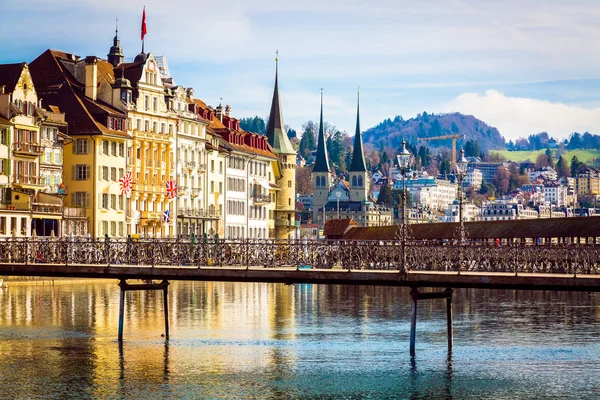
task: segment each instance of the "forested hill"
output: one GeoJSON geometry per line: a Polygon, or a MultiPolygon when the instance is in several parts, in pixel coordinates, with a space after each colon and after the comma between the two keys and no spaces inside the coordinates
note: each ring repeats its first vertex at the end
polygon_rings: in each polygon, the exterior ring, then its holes
{"type": "MultiPolygon", "coordinates": [[[[459,113],[443,114],[436,115],[424,112],[416,117],[406,120],[397,115],[393,120],[388,118],[376,126],[367,130],[363,134],[364,143],[371,143],[378,149],[382,144],[386,147],[399,148],[403,139],[412,144],[417,144],[417,138],[438,136],[450,134],[458,134],[465,135],[465,141],[475,140],[479,142],[482,151],[487,152],[492,149],[504,149],[505,141],[497,129],[489,126],[482,121],[470,115],[464,115],[459,113]]],[[[429,147],[451,147],[451,139],[432,141],[428,142],[429,147]]],[[[462,147],[464,142],[460,139],[457,143],[457,147],[462,147]]]]}

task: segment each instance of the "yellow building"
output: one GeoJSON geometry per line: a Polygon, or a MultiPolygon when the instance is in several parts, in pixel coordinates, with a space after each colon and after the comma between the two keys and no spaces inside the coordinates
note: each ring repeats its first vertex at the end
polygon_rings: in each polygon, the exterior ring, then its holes
{"type": "Polygon", "coordinates": [[[47,149],[41,144],[40,125],[44,126],[45,134],[48,113],[40,107],[38,96],[33,83],[29,67],[26,63],[0,65],[0,188],[0,236],[26,236],[35,235],[44,236],[59,235],[62,215],[62,197],[48,188],[40,166],[47,149]]]}
{"type": "Polygon", "coordinates": [[[159,69],[153,55],[140,53],[132,63],[121,64],[115,68],[115,72],[122,70],[125,78],[133,89],[132,106],[128,108],[128,125],[132,133],[132,144],[129,154],[128,170],[133,171],[133,188],[129,202],[130,212],[128,216],[129,233],[146,237],[171,237],[176,235],[176,225],[173,217],[167,224],[162,217],[167,209],[175,215],[175,199],[169,199],[166,188],[167,181],[176,182],[174,151],[178,117],[173,108],[174,105],[172,91],[163,85],[159,69]]]}
{"type": "Polygon", "coordinates": [[[598,173],[593,170],[589,169],[583,173],[578,174],[576,178],[576,191],[578,196],[595,195],[600,195],[600,177],[598,173]]]}
{"type": "Polygon", "coordinates": [[[122,237],[126,236],[125,223],[125,201],[119,190],[119,179],[126,171],[126,147],[129,137],[126,131],[126,114],[100,98],[99,94],[104,94],[115,81],[112,65],[93,56],[82,59],[78,56],[54,50],[47,50],[30,64],[34,84],[44,104],[56,106],[65,113],[69,128],[69,134],[74,140],[64,148],[64,183],[69,189],[66,201],[70,208],[83,208],[89,224],[88,231],[92,237],[122,237]]]}

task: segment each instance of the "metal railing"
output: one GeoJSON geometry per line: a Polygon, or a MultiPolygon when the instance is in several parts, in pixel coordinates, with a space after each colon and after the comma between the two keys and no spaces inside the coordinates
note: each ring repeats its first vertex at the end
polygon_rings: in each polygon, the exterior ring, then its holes
{"type": "Polygon", "coordinates": [[[185,217],[190,217],[211,218],[218,218],[220,214],[218,209],[213,210],[201,209],[180,208],[178,211],[179,214],[185,217]]]}
{"type": "MultiPolygon", "coordinates": [[[[401,271],[402,247],[398,241],[277,240],[273,239],[210,239],[198,237],[190,239],[159,239],[113,240],[78,238],[10,238],[0,241],[0,263],[38,263],[103,265],[110,264],[182,266],[198,266],[290,267],[322,269],[336,268],[358,270],[389,270],[401,271]]],[[[527,245],[519,244],[500,246],[470,242],[461,245],[457,242],[441,243],[411,241],[406,244],[406,271],[484,272],[523,273],[586,275],[600,274],[600,245],[527,245]]]]}
{"type": "Polygon", "coordinates": [[[30,143],[24,142],[15,142],[13,145],[13,151],[16,153],[35,155],[41,155],[44,151],[44,146],[37,144],[30,143]]]}

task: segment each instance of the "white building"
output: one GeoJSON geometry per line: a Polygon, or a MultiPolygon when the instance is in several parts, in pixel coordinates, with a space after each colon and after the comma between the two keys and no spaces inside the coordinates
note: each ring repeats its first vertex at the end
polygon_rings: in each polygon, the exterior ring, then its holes
{"type": "Polygon", "coordinates": [[[521,204],[503,201],[494,201],[484,205],[481,220],[488,221],[511,220],[522,219],[531,219],[538,218],[538,212],[535,210],[526,208],[521,204]]]}
{"type": "Polygon", "coordinates": [[[480,189],[483,181],[483,176],[482,172],[478,169],[469,169],[463,181],[463,188],[472,188],[476,191],[480,189]]]}
{"type": "MultiPolygon", "coordinates": [[[[463,220],[464,222],[481,220],[480,219],[481,210],[475,205],[470,203],[463,203],[462,208],[463,220]]],[[[445,211],[445,215],[441,218],[443,222],[459,222],[460,209],[459,211],[460,204],[458,200],[454,200],[448,207],[445,211]]]]}
{"type": "MultiPolygon", "coordinates": [[[[407,191],[411,194],[413,205],[416,205],[442,211],[446,210],[447,206],[453,202],[457,197],[458,188],[457,184],[448,181],[425,176],[414,179],[406,179],[406,185],[407,191]]],[[[398,190],[402,190],[402,179],[394,181],[394,189],[398,190]]]]}
{"type": "Polygon", "coordinates": [[[544,196],[546,202],[554,206],[559,207],[565,207],[569,204],[568,201],[568,190],[567,186],[563,186],[556,182],[549,182],[543,186],[544,196]]]}

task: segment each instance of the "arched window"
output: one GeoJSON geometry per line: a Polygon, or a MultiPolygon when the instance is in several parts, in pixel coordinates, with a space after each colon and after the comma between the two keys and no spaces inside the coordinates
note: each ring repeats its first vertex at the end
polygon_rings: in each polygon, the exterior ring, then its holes
{"type": "Polygon", "coordinates": [[[357,186],[357,178],[356,176],[352,176],[352,186],[357,186]]]}
{"type": "Polygon", "coordinates": [[[358,176],[358,186],[361,187],[363,186],[363,178],[362,176],[358,176]]]}

